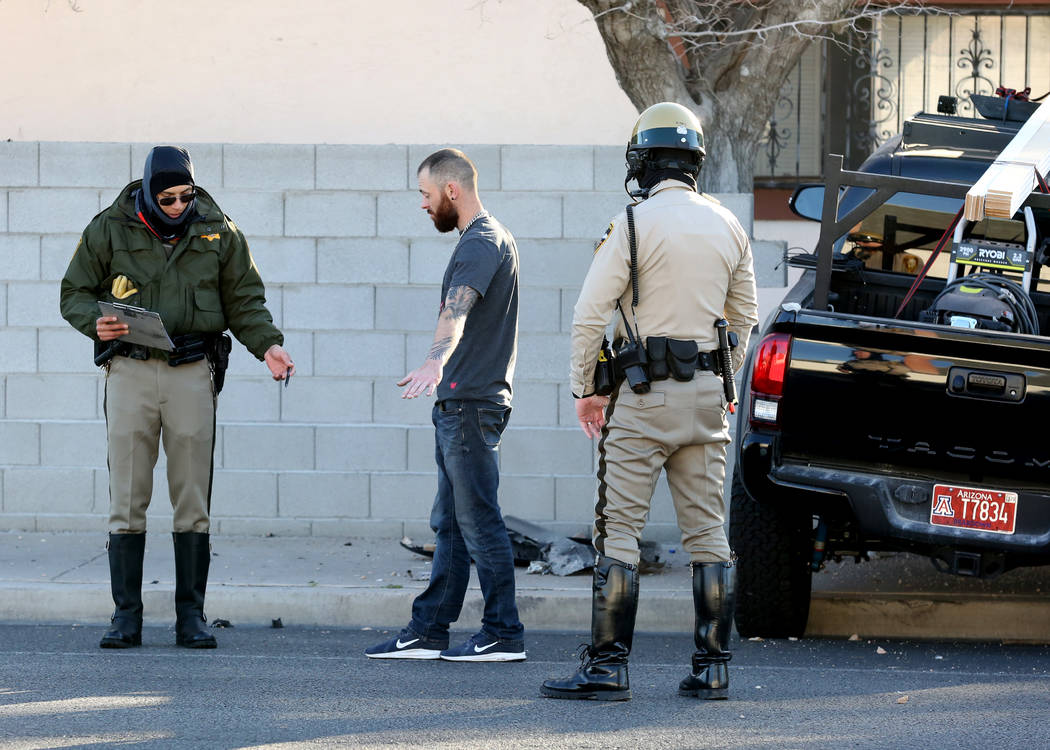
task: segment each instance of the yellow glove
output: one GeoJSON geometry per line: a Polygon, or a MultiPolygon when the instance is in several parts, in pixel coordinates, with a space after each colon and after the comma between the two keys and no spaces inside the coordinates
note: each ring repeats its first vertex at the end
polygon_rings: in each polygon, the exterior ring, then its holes
{"type": "Polygon", "coordinates": [[[112,295],[117,299],[124,299],[138,292],[137,288],[133,287],[131,282],[126,276],[122,274],[113,279],[111,290],[112,295]]]}

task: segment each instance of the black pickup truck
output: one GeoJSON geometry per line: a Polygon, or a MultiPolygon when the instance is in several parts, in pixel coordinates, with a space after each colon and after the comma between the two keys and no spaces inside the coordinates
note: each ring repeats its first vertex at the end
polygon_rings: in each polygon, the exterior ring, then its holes
{"type": "Polygon", "coordinates": [[[926,556],[945,573],[988,578],[1019,566],[1050,565],[1050,396],[1050,271],[1050,196],[1034,191],[1013,219],[987,219],[973,224],[961,217],[964,196],[1023,123],[920,113],[855,171],[842,170],[842,157],[826,157],[824,185],[802,186],[791,199],[796,214],[822,221],[816,251],[792,256],[789,262],[806,270],[754,338],[741,378],[735,465],[731,488],[730,538],[739,559],[736,625],[742,637],[802,636],[808,618],[812,576],[830,560],[869,560],[869,553],[906,552],[926,556]]]}

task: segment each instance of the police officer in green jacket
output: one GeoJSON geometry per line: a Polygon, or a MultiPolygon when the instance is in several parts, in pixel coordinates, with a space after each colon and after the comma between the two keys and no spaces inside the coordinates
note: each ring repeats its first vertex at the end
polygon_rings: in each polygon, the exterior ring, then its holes
{"type": "Polygon", "coordinates": [[[125,648],[141,645],[142,607],[141,589],[147,508],[151,499],[153,470],[163,438],[171,503],[176,574],[176,644],[191,648],[215,648],[216,640],[205,628],[204,601],[210,558],[209,535],[216,401],[222,382],[229,341],[222,333],[228,328],[249,351],[267,364],[275,381],[290,377],[296,369],[265,305],[264,286],[242,233],[206,192],[194,184],[192,162],[185,148],[158,145],[147,155],[143,179],[126,186],[112,205],[97,215],[84,230],[61,284],[61,313],[70,324],[96,342],[96,362],[104,363],[110,497],[108,554],[115,611],[111,627],[99,643],[102,648],[125,648]],[[169,351],[122,342],[129,328],[116,317],[100,315],[99,301],[120,302],[158,312],[176,348],[169,351]]]}

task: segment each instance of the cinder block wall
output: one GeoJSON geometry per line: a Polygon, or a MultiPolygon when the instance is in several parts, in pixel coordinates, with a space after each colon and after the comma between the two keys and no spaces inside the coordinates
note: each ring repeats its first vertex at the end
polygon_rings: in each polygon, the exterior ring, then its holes
{"type": "MultiPolygon", "coordinates": [[[[438,235],[420,207],[414,169],[437,146],[407,146],[190,144],[197,180],[244,230],[267,287],[267,301],[299,371],[288,388],[277,387],[263,365],[236,344],[219,409],[213,500],[213,531],[224,534],[341,535],[425,538],[436,484],[429,402],[403,401],[394,382],[421,362],[430,345],[439,303],[441,276],[456,237],[438,235]]],[[[2,142],[0,151],[0,530],[105,530],[108,499],[103,402],[105,380],[91,362],[92,343],[60,318],[58,286],[83,226],[131,180],[139,177],[150,144],[2,142]]],[[[574,302],[590,261],[594,242],[625,203],[622,147],[484,145],[464,147],[479,168],[482,201],[517,237],[521,266],[520,334],[513,413],[501,450],[503,512],[575,532],[590,523],[593,505],[594,448],[577,428],[567,380],[568,336],[574,302]]],[[[774,243],[755,243],[760,286],[783,286],[782,249],[774,243]]],[[[155,474],[151,529],[171,529],[163,452],[155,474]]],[[[662,483],[648,529],[652,538],[676,538],[672,506],[662,483]]],[[[750,230],[751,196],[726,196],[750,230]]]]}

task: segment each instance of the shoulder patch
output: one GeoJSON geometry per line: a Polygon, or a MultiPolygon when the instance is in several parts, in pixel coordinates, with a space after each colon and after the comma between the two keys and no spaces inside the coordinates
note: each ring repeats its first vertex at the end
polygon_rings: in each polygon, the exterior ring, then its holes
{"type": "Polygon", "coordinates": [[[596,243],[594,249],[595,254],[605,242],[608,238],[612,232],[614,228],[614,222],[610,222],[610,223],[604,234],[602,236],[596,243]]]}
{"type": "Polygon", "coordinates": [[[220,235],[217,233],[213,233],[211,234],[201,235],[201,238],[210,242],[216,240],[220,239],[220,235]]]}

